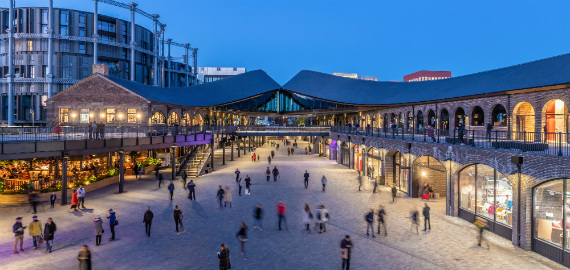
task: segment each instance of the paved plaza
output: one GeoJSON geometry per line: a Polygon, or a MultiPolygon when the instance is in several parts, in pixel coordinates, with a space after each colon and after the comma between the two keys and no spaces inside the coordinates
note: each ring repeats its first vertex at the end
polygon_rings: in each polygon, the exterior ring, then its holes
{"type": "MultiPolygon", "coordinates": [[[[316,155],[304,155],[305,143],[300,143],[294,156],[287,156],[287,149],[282,144],[270,166],[279,168],[280,178],[276,181],[265,182],[266,159],[271,149],[268,144],[258,149],[261,161],[252,162],[249,153],[229,162],[230,150],[226,154],[227,165],[217,167],[215,172],[195,179],[197,201],[189,201],[180,181],[176,181],[175,199],[170,201],[166,181],[160,190],[152,174],[141,181],[135,181],[128,175],[125,194],[114,194],[118,189],[117,184],[86,194],[87,209],[71,214],[66,207],[40,209],[38,216],[43,224],[48,217],[53,218],[58,227],[55,237],[53,254],[45,253],[43,244],[39,250],[34,250],[26,230],[24,247],[26,251],[20,254],[12,254],[13,237],[11,227],[16,216],[22,216],[24,225],[29,224],[32,215],[28,206],[8,206],[0,208],[0,269],[76,269],[78,264],[76,257],[81,245],[90,245],[94,269],[218,269],[217,253],[221,243],[226,243],[230,250],[232,269],[341,269],[340,242],[347,233],[352,236],[353,245],[351,269],[566,269],[534,253],[515,248],[506,240],[488,233],[490,249],[475,247],[475,227],[462,219],[444,215],[445,200],[427,202],[432,210],[432,232],[418,235],[410,231],[409,211],[414,208],[421,210],[423,203],[420,199],[404,198],[401,193],[396,203],[391,203],[388,187],[382,187],[379,194],[372,194],[370,185],[364,191],[358,191],[357,174],[346,167],[316,155]],[[317,205],[324,203],[330,214],[326,233],[305,232],[302,222],[302,208],[307,202],[314,211],[317,205]],[[368,208],[378,209],[379,204],[385,205],[387,213],[388,236],[367,237],[364,215],[368,208]],[[121,225],[116,227],[117,239],[109,243],[110,232],[107,221],[104,217],[103,245],[95,247],[93,220],[96,215],[106,216],[108,208],[114,208],[121,225]],[[249,174],[253,182],[251,195],[238,197],[234,174],[237,167],[244,177],[249,174]],[[231,186],[233,198],[232,208],[218,209],[216,194],[218,185],[231,186]],[[249,225],[246,247],[248,260],[243,260],[236,236],[242,220],[249,225]],[[282,199],[287,205],[287,222],[289,230],[279,231],[277,227],[276,203],[282,199]],[[265,211],[263,232],[253,231],[253,208],[257,202],[263,204],[265,211]],[[175,204],[179,204],[184,214],[185,232],[177,236],[172,214],[175,204]],[[142,220],[147,204],[154,213],[151,238],[146,237],[142,220]],[[310,174],[309,189],[304,189],[302,176],[306,169],[310,174]],[[320,180],[323,174],[328,178],[327,191],[322,193],[320,180]]],[[[216,152],[216,161],[221,164],[220,153],[216,152]]]]}

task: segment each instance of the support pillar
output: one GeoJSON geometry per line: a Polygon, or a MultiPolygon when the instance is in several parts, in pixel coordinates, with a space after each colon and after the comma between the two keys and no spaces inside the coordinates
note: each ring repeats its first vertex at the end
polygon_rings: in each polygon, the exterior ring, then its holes
{"type": "Polygon", "coordinates": [[[222,156],[223,160],[222,158],[222,165],[225,165],[225,153],[226,145],[226,141],[223,141],[222,139],[223,158],[222,156]]]}
{"type": "Polygon", "coordinates": [[[238,137],[237,142],[237,149],[238,159],[240,156],[240,141],[238,137]]]}
{"type": "Polygon", "coordinates": [[[231,140],[231,161],[234,161],[234,140],[231,140]]]}
{"type": "Polygon", "coordinates": [[[7,118],[9,127],[14,125],[14,118],[15,114],[14,107],[14,50],[14,10],[15,2],[14,0],[10,0],[9,7],[9,27],[7,30],[9,36],[8,61],[8,72],[7,76],[8,88],[8,105],[7,118]]]}
{"type": "Polygon", "coordinates": [[[214,169],[214,138],[212,138],[210,143],[211,153],[211,168],[213,172],[214,169]]]}
{"type": "Polygon", "coordinates": [[[129,3],[131,14],[131,34],[130,47],[131,51],[130,68],[130,81],[135,81],[135,73],[136,69],[135,58],[135,48],[136,44],[135,40],[136,38],[135,33],[135,18],[136,6],[139,4],[134,3],[130,2],[132,3],[129,3]]]}
{"type": "Polygon", "coordinates": [[[63,156],[62,161],[62,168],[61,187],[62,185],[61,192],[62,192],[61,197],[61,205],[66,205],[67,203],[67,164],[68,158],[67,156],[63,156]]]}
{"type": "Polygon", "coordinates": [[[153,44],[154,44],[153,48],[153,52],[156,54],[153,58],[153,84],[154,86],[158,86],[158,80],[159,76],[158,69],[158,59],[159,55],[158,46],[159,39],[158,38],[158,32],[157,27],[159,15],[157,14],[152,14],[153,20],[153,26],[154,40],[153,44]]]}
{"type": "Polygon", "coordinates": [[[124,181],[125,183],[124,174],[124,157],[125,153],[124,150],[121,150],[117,153],[119,153],[119,192],[117,193],[124,193],[124,181]]]}
{"type": "Polygon", "coordinates": [[[245,137],[242,137],[243,147],[243,154],[246,155],[246,141],[245,137]]]}
{"type": "Polygon", "coordinates": [[[176,151],[177,147],[175,146],[171,146],[171,180],[175,180],[176,176],[176,151]]]}

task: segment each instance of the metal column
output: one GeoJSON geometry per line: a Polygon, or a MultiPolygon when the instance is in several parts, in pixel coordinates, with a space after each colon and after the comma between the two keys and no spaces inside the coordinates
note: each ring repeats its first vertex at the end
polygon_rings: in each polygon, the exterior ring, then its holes
{"type": "Polygon", "coordinates": [[[7,30],[9,37],[8,60],[8,72],[7,76],[8,88],[8,107],[7,118],[9,127],[14,125],[14,118],[15,114],[14,109],[14,32],[13,34],[14,28],[13,24],[14,22],[14,10],[15,0],[10,0],[9,13],[9,27],[7,30]]]}
{"type": "Polygon", "coordinates": [[[167,39],[168,51],[167,62],[167,66],[170,71],[168,73],[168,87],[172,87],[172,71],[170,70],[171,68],[171,47],[172,39],[167,39]]]}
{"type": "Polygon", "coordinates": [[[214,140],[213,135],[210,143],[211,153],[211,168],[213,172],[214,169],[214,140]]]}
{"type": "Polygon", "coordinates": [[[222,140],[223,155],[222,160],[222,165],[225,165],[225,156],[226,150],[225,152],[226,148],[226,143],[227,141],[222,140]]]}
{"type": "Polygon", "coordinates": [[[125,183],[124,174],[124,158],[125,152],[122,150],[120,150],[119,153],[119,193],[123,193],[124,191],[124,181],[125,183]]]}
{"type": "MultiPolygon", "coordinates": [[[[48,10],[48,27],[47,34],[49,35],[48,42],[48,58],[46,80],[47,85],[48,89],[48,98],[52,97],[54,93],[53,92],[53,53],[54,55],[53,46],[53,36],[54,32],[53,27],[53,0],[50,0],[48,10]]],[[[41,113],[39,110],[35,113],[40,117],[41,113]]],[[[98,0],[95,0],[95,6],[96,6],[98,0]]],[[[96,13],[96,7],[95,10],[96,13]]]]}
{"type": "Polygon", "coordinates": [[[194,48],[193,51],[194,71],[193,69],[194,79],[194,84],[192,85],[197,85],[197,54],[198,48],[194,48]]]}
{"type": "Polygon", "coordinates": [[[135,39],[136,38],[135,33],[135,16],[136,6],[139,4],[134,3],[130,2],[132,3],[129,3],[131,14],[131,36],[130,45],[131,49],[130,70],[130,79],[131,81],[135,81],[135,73],[136,69],[135,62],[135,48],[136,44],[135,39]]]}
{"type": "Polygon", "coordinates": [[[161,41],[162,45],[161,52],[162,63],[161,68],[161,86],[164,87],[165,87],[165,57],[164,59],[165,53],[165,24],[164,24],[162,25],[161,26],[161,33],[162,31],[161,37],[161,41]]]}
{"type": "MultiPolygon", "coordinates": [[[[93,19],[94,23],[93,24],[93,38],[95,39],[93,43],[93,64],[97,64],[98,58],[98,6],[98,1],[100,0],[94,0],[94,15],[93,19]]],[[[50,24],[49,28],[53,31],[52,25],[51,22],[52,16],[52,12],[49,12],[50,20],[50,24]]],[[[49,65],[48,64],[48,69],[50,69],[49,65]]]]}
{"type": "Polygon", "coordinates": [[[186,73],[186,86],[190,86],[189,77],[190,70],[189,67],[189,49],[190,45],[189,43],[185,43],[184,45],[185,51],[185,56],[184,61],[186,73]]]}
{"type": "Polygon", "coordinates": [[[171,180],[175,180],[176,174],[176,146],[172,146],[171,149],[171,166],[172,164],[171,180]]]}
{"type": "Polygon", "coordinates": [[[234,161],[234,140],[231,140],[231,161],[234,161]]]}
{"type": "Polygon", "coordinates": [[[153,84],[154,86],[158,86],[158,77],[159,79],[158,72],[158,56],[159,58],[158,44],[159,38],[158,40],[157,21],[160,15],[156,14],[152,14],[153,20],[153,30],[154,34],[153,51],[156,54],[153,59],[153,74],[154,80],[153,84]]]}
{"type": "Polygon", "coordinates": [[[68,158],[67,156],[63,156],[62,161],[62,172],[61,195],[61,205],[66,205],[67,203],[67,162],[68,158]]]}

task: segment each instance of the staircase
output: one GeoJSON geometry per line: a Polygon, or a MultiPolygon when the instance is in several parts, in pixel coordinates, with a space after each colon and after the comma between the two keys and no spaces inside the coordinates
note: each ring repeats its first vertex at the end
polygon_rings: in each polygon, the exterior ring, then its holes
{"type": "Polygon", "coordinates": [[[210,149],[209,145],[203,149],[195,151],[191,157],[189,157],[184,166],[179,172],[180,176],[184,170],[189,177],[198,177],[201,173],[210,155],[210,149]]]}

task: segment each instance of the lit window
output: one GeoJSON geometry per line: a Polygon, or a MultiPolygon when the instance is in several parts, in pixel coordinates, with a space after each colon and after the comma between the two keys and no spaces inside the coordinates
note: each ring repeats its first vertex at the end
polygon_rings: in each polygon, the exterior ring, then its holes
{"type": "Polygon", "coordinates": [[[27,51],[33,51],[33,42],[32,40],[28,40],[27,43],[27,51]]]}
{"type": "Polygon", "coordinates": [[[115,117],[116,109],[114,108],[108,108],[106,109],[107,123],[115,123],[115,117]]]}
{"type": "Polygon", "coordinates": [[[60,108],[59,115],[60,124],[61,123],[68,123],[69,121],[69,109],[67,108],[60,108]]]}
{"type": "Polygon", "coordinates": [[[89,109],[81,109],[80,112],[80,122],[83,123],[89,123],[90,121],[89,113],[89,109]]]}
{"type": "Polygon", "coordinates": [[[127,116],[128,123],[137,123],[137,120],[136,109],[128,109],[127,116]]]}

